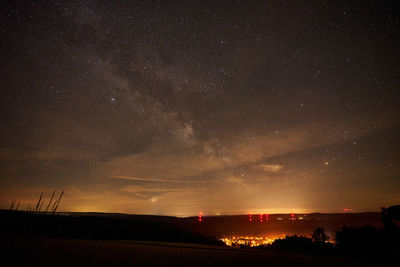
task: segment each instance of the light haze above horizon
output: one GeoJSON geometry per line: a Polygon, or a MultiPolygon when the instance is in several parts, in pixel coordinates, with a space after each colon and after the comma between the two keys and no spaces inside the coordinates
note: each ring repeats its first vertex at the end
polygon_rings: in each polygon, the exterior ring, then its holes
{"type": "Polygon", "coordinates": [[[204,215],[262,213],[340,212],[351,208],[354,212],[373,211],[400,203],[400,115],[400,41],[400,16],[395,6],[383,1],[319,1],[307,3],[278,1],[99,1],[57,1],[38,2],[31,1],[4,1],[1,5],[1,30],[0,165],[0,208],[8,208],[13,199],[20,201],[20,209],[36,203],[42,191],[47,202],[53,191],[66,191],[58,210],[187,216],[196,215],[201,211],[204,215]]]}

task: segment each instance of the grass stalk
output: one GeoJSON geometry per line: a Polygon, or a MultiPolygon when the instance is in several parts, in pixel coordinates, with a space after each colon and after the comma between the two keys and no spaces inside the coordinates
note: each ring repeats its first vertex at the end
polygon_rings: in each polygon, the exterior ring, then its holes
{"type": "Polygon", "coordinates": [[[51,198],[48,205],[47,206],[45,210],[46,213],[49,209],[53,199],[56,191],[53,191],[51,198]]]}
{"type": "Polygon", "coordinates": [[[15,200],[12,200],[10,207],[10,210],[12,210],[15,204],[15,200]]]}
{"type": "Polygon", "coordinates": [[[53,212],[54,214],[57,210],[62,197],[64,193],[64,191],[62,191],[59,197],[59,198],[56,203],[57,203],[54,209],[53,208],[53,212]]]}
{"type": "Polygon", "coordinates": [[[38,211],[39,205],[40,205],[43,194],[43,191],[40,196],[36,206],[35,211],[38,211]]]}
{"type": "Polygon", "coordinates": [[[44,198],[41,202],[40,206],[39,207],[38,211],[40,211],[44,203],[44,198]]]}

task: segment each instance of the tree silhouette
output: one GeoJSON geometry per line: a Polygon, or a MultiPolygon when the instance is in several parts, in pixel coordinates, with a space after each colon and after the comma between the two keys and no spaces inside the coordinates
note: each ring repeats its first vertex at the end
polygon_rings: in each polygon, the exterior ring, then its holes
{"type": "Polygon", "coordinates": [[[328,239],[329,241],[329,236],[326,235],[325,230],[321,227],[317,227],[313,232],[311,236],[312,236],[312,240],[315,242],[321,242],[325,243],[328,239]]]}

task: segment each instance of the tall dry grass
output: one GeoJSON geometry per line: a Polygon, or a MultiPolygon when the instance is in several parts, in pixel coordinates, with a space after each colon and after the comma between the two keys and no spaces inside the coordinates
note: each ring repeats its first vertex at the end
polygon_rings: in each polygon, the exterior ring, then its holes
{"type": "MultiPolygon", "coordinates": [[[[62,198],[64,194],[64,190],[61,192],[57,200],[53,201],[56,194],[56,189],[52,194],[48,204],[47,205],[43,212],[42,209],[43,205],[45,202],[45,200],[43,196],[43,192],[42,191],[36,204],[37,205],[31,205],[29,202],[25,211],[26,212],[41,213],[45,214],[48,213],[52,214],[56,213],[59,206],[62,198]]],[[[15,210],[17,211],[20,205],[20,201],[18,200],[19,201],[13,199],[10,204],[10,206],[9,210],[15,210]]]]}

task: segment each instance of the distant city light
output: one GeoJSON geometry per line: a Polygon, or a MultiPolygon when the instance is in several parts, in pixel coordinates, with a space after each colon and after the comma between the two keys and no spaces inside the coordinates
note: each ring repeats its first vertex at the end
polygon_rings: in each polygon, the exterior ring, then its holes
{"type": "Polygon", "coordinates": [[[277,239],[280,239],[285,237],[285,235],[280,235],[278,236],[261,237],[247,236],[243,236],[235,237],[237,236],[228,237],[224,237],[219,240],[223,241],[226,245],[231,246],[239,246],[243,245],[245,246],[254,247],[271,244],[277,239]]]}

